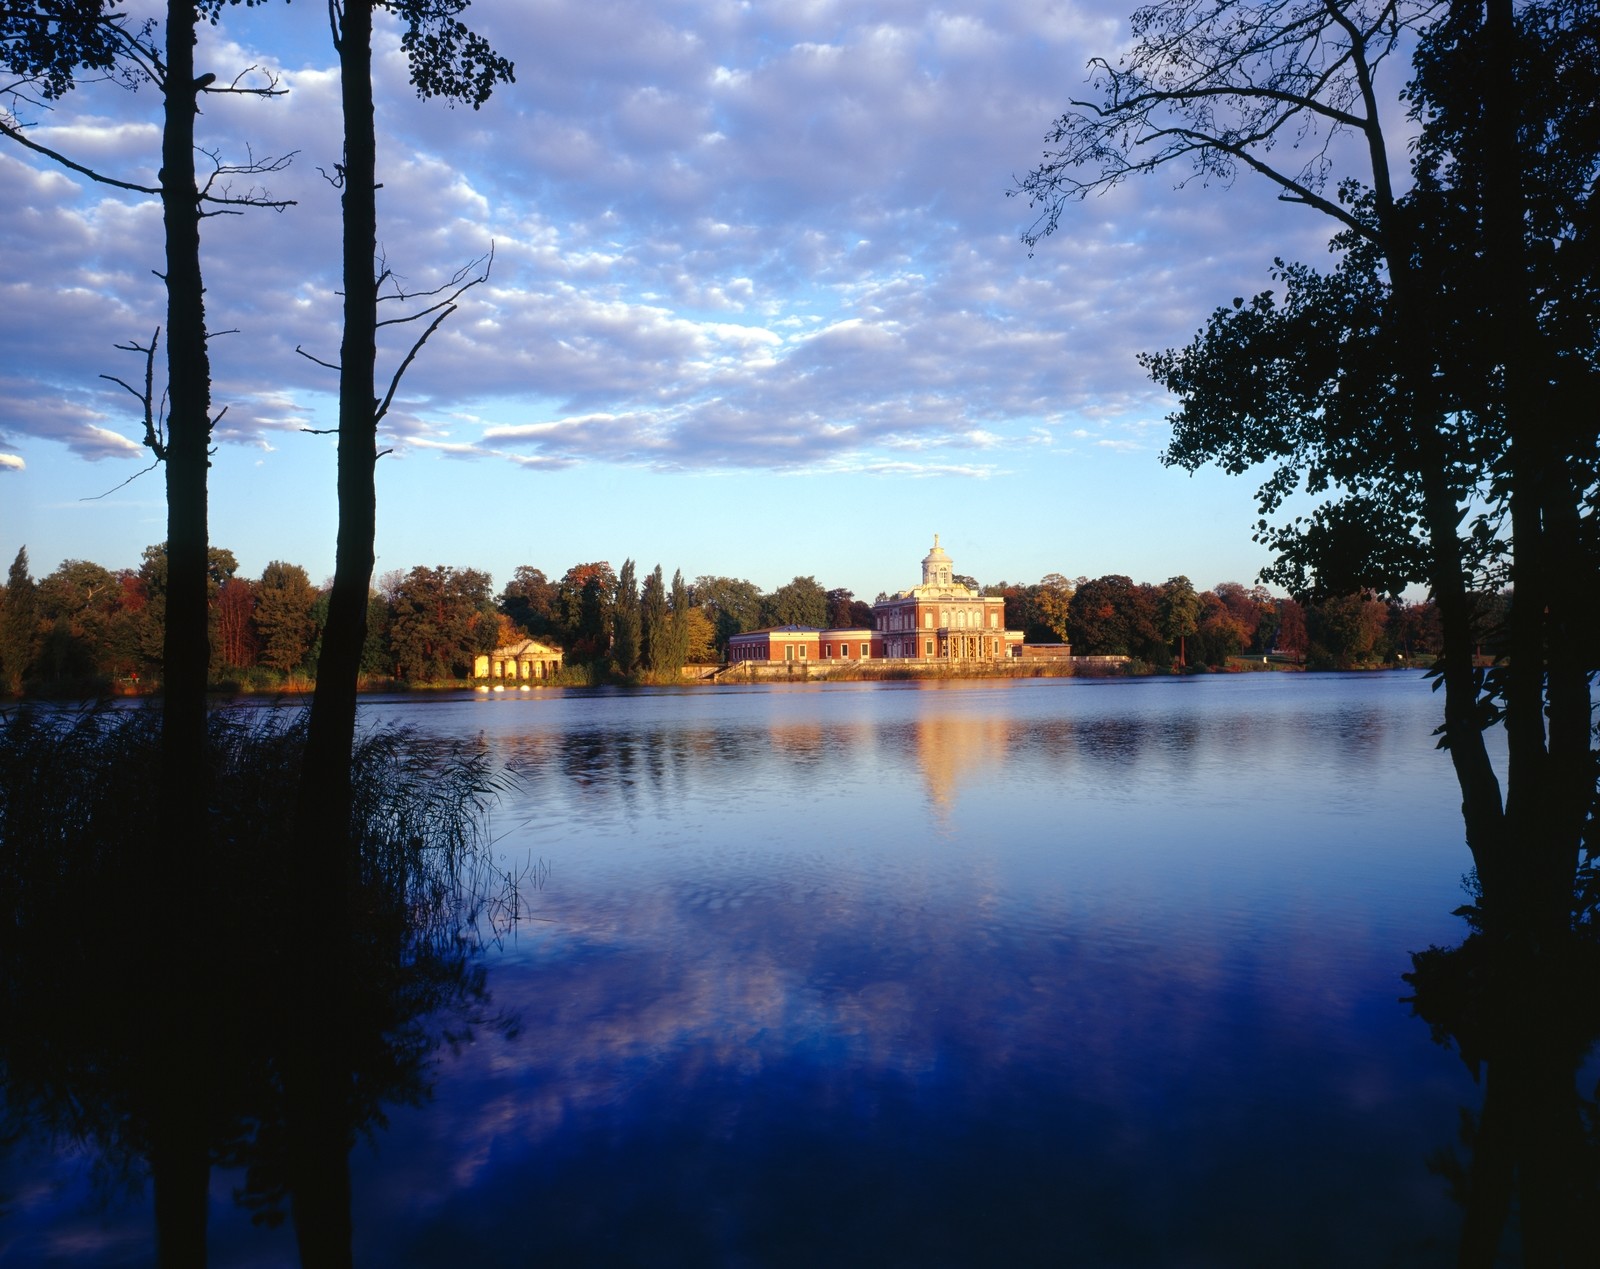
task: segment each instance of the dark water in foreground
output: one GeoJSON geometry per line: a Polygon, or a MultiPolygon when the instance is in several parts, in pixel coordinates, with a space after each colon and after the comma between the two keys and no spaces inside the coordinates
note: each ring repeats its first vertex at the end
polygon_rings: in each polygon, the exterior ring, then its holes
{"type": "MultiPolygon", "coordinates": [[[[516,1014],[520,1028],[441,1050],[432,1102],[401,1109],[352,1155],[357,1264],[920,1265],[1427,1265],[1452,1263],[1459,1216],[1426,1158],[1454,1140],[1458,1106],[1477,1100],[1469,1074],[1399,1002],[1410,950],[1459,940],[1465,850],[1449,761],[1431,747],[1439,702],[1418,675],[760,686],[676,693],[537,693],[367,703],[364,717],[445,734],[482,735],[522,781],[492,820],[508,868],[542,859],[549,873],[487,969],[495,1007],[516,1014]]],[[[93,1157],[26,1138],[0,1144],[0,1264],[147,1264],[152,1259],[148,1189],[99,1184],[93,1157]]],[[[211,1241],[216,1264],[279,1264],[294,1256],[288,1230],[256,1230],[230,1200],[238,1178],[215,1175],[211,1241]]]]}

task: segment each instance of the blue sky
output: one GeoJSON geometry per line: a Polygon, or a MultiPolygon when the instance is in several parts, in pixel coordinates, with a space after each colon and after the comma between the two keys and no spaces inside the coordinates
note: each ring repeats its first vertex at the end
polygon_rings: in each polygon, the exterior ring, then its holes
{"type": "MultiPolygon", "coordinates": [[[[494,268],[408,374],[390,418],[379,473],[378,572],[436,563],[486,568],[501,585],[521,563],[559,574],[594,558],[745,577],[769,590],[802,573],[866,597],[910,584],[935,531],[961,570],[986,582],[1119,572],[1139,580],[1252,581],[1267,557],[1251,540],[1253,481],[1162,468],[1168,400],[1142,375],[1135,353],[1185,343],[1215,306],[1268,287],[1271,257],[1322,259],[1330,224],[1243,178],[1233,189],[1176,188],[1180,173],[1154,175],[1073,209],[1032,257],[1018,239],[1032,217],[1006,190],[1039,158],[1050,121],[1083,87],[1089,56],[1116,54],[1128,38],[1124,0],[913,3],[909,0],[478,0],[466,17],[516,63],[516,79],[478,113],[414,100],[392,27],[378,37],[380,240],[389,265],[421,289],[494,248],[494,268]]],[[[321,5],[229,9],[204,38],[197,64],[225,79],[250,66],[276,69],[288,94],[278,100],[207,98],[201,143],[230,159],[297,152],[269,188],[298,206],[207,221],[203,255],[214,339],[215,405],[227,407],[213,460],[211,534],[253,577],[273,558],[333,571],[334,442],[300,430],[332,424],[332,376],[293,350],[338,356],[338,195],[318,173],[338,160],[337,78],[321,5]]],[[[146,464],[134,399],[97,376],[138,370],[114,345],[148,337],[162,319],[160,214],[154,202],[98,186],[10,146],[0,148],[6,352],[0,363],[0,554],[26,544],[36,576],[69,557],[128,567],[165,534],[160,472],[116,488],[146,464]]],[[[131,180],[151,181],[159,151],[157,97],[101,85],[81,88],[36,121],[38,139],[131,180]]]]}

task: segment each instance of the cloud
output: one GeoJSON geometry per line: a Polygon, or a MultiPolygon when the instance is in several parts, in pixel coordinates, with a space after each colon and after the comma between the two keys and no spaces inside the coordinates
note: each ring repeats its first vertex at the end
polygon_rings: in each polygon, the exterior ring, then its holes
{"type": "MultiPolygon", "coordinates": [[[[1313,217],[1288,222],[1272,200],[1196,191],[1174,199],[1161,181],[1133,183],[1081,206],[1031,259],[1017,239],[1032,213],[1004,192],[1040,156],[1043,134],[1091,53],[1116,51],[1120,6],[927,7],[902,0],[762,6],[620,0],[478,0],[468,18],[517,63],[517,78],[478,112],[415,99],[394,25],[380,21],[375,65],[380,133],[380,259],[414,295],[494,251],[493,269],[416,359],[387,424],[400,449],[539,468],[610,462],[672,470],[890,470],[909,453],[953,454],[952,472],[987,472],[988,457],[1091,423],[1096,433],[1160,412],[1161,395],[1137,367],[1135,353],[1185,342],[1214,302],[1265,284],[1264,225],[1285,255],[1326,237],[1313,217]]],[[[233,10],[203,34],[201,61],[221,73],[256,64],[277,75],[283,98],[207,97],[201,143],[231,161],[297,152],[292,166],[259,179],[294,207],[207,220],[203,233],[209,321],[221,335],[213,341],[214,400],[228,408],[216,440],[267,451],[335,389],[333,374],[295,351],[336,362],[340,343],[339,193],[324,177],[338,161],[336,68],[324,41],[290,33],[282,17],[233,10]]],[[[164,320],[159,207],[0,151],[0,174],[15,193],[0,239],[14,267],[0,283],[0,304],[29,317],[18,332],[6,434],[54,440],[89,458],[125,453],[104,428],[131,405],[97,376],[131,369],[114,345],[148,337],[164,320]]],[[[148,172],[157,161],[153,96],[88,86],[63,103],[50,124],[59,142],[121,172],[148,172]]],[[[384,385],[420,328],[387,328],[377,376],[384,385]]],[[[1075,453],[1134,444],[1116,436],[1075,453]]]]}
{"type": "Polygon", "coordinates": [[[25,469],[25,462],[20,456],[0,451],[0,471],[21,471],[25,469]]]}

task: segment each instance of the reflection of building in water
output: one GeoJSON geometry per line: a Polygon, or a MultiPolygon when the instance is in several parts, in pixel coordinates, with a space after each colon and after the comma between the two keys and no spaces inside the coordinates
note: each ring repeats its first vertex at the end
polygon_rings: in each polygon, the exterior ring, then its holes
{"type": "Polygon", "coordinates": [[[1006,718],[942,713],[935,710],[920,716],[915,725],[915,746],[918,763],[927,788],[929,804],[941,821],[946,819],[961,789],[979,787],[981,773],[990,767],[1002,767],[1012,751],[1010,725],[1006,718]]]}
{"type": "Polygon", "coordinates": [[[822,629],[794,626],[779,627],[730,636],[728,647],[729,662],[829,664],[887,658],[927,662],[996,661],[1017,655],[1024,632],[1005,630],[1004,598],[984,595],[955,579],[952,561],[934,537],[934,545],[922,562],[922,584],[873,604],[873,629],[822,629]]]}
{"type": "Polygon", "coordinates": [[[561,670],[563,658],[562,651],[530,639],[475,656],[473,674],[476,679],[506,679],[530,681],[552,678],[561,670]]]}

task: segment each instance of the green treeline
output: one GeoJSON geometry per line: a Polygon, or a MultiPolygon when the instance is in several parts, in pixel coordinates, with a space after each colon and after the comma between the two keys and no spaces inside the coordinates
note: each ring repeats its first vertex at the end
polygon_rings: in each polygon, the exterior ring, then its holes
{"type": "MultiPolygon", "coordinates": [[[[844,588],[827,589],[807,575],[766,593],[748,579],[641,572],[630,558],[618,572],[605,561],[576,564],[554,581],[540,568],[522,565],[498,593],[488,572],[466,567],[420,567],[383,574],[369,597],[361,673],[369,680],[433,683],[468,679],[476,656],[529,637],[562,649],[573,682],[675,678],[686,664],[721,663],[730,635],[771,626],[871,627],[871,605],[844,588]]],[[[1005,598],[1006,624],[1032,643],[1069,643],[1079,655],[1126,655],[1153,668],[1223,666],[1232,657],[1277,654],[1320,668],[1354,668],[1432,657],[1440,648],[1436,606],[1356,594],[1303,603],[1230,581],[1199,593],[1185,576],[1150,585],[1117,575],[1072,580],[1053,572],[1034,585],[1002,582],[976,588],[1005,598]]],[[[32,577],[26,548],[17,551],[0,594],[0,688],[9,695],[139,690],[161,684],[167,572],[167,553],[161,544],[146,548],[139,568],[113,571],[89,561],[67,560],[41,579],[32,577]]],[[[212,547],[207,568],[211,682],[265,690],[308,686],[314,674],[328,613],[329,587],[315,584],[300,565],[274,560],[254,579],[242,575],[232,551],[212,547]]],[[[1479,597],[1480,653],[1493,654],[1510,609],[1506,595],[1479,597]]]]}

